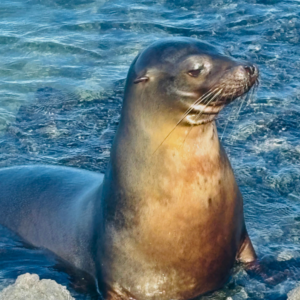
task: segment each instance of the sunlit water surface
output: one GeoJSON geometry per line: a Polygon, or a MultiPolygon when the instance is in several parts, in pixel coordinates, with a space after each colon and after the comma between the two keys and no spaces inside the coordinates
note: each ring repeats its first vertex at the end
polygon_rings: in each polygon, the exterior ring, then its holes
{"type": "MultiPolygon", "coordinates": [[[[244,104],[238,116],[240,103],[236,102],[225,109],[218,120],[219,132],[232,164],[245,201],[245,213],[248,230],[259,257],[273,270],[289,269],[290,273],[287,279],[276,285],[268,285],[259,278],[247,274],[241,266],[237,266],[231,280],[220,290],[200,299],[287,299],[286,293],[300,282],[300,142],[300,46],[300,1],[257,0],[237,1],[215,0],[211,1],[167,0],[150,1],[116,0],[0,0],[0,167],[39,163],[74,166],[104,173],[109,158],[110,148],[120,115],[124,82],[129,65],[139,51],[154,40],[172,36],[190,36],[216,45],[234,57],[254,62],[261,71],[260,87],[252,101],[244,104]]],[[[92,299],[92,290],[80,291],[71,282],[69,273],[58,267],[55,257],[43,250],[27,246],[2,227],[0,233],[0,289],[13,282],[18,275],[26,272],[37,273],[43,278],[51,278],[62,284],[67,285],[76,299],[92,299]]]]}

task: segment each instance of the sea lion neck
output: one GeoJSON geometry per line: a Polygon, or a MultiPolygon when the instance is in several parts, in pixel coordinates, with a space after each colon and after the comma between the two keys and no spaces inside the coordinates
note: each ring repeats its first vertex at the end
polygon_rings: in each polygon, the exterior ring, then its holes
{"type": "Polygon", "coordinates": [[[128,220],[122,220],[122,217],[134,220],[135,211],[133,207],[142,201],[147,201],[145,195],[149,195],[152,201],[160,201],[161,198],[171,200],[176,197],[169,185],[164,186],[163,182],[171,182],[174,180],[182,182],[187,181],[193,186],[199,176],[199,172],[203,172],[203,176],[214,177],[215,173],[223,168],[218,167],[223,163],[220,159],[220,146],[216,126],[214,122],[194,127],[188,126],[178,126],[163,143],[163,140],[175,124],[169,124],[168,129],[159,127],[159,121],[152,125],[151,129],[147,130],[138,124],[134,118],[134,122],[125,126],[121,123],[116,135],[117,145],[113,145],[111,153],[111,162],[105,177],[104,186],[109,182],[111,188],[103,188],[110,193],[104,196],[110,198],[106,200],[109,204],[106,211],[108,219],[118,217],[117,223],[122,227],[124,223],[129,224],[128,220]],[[118,196],[113,192],[115,191],[114,185],[119,185],[118,196]]]}

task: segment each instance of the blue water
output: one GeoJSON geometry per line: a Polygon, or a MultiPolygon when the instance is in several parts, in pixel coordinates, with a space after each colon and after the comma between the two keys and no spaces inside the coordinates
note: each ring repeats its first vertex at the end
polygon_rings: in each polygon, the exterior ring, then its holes
{"type": "MultiPolygon", "coordinates": [[[[171,36],[189,36],[206,41],[223,49],[226,54],[258,64],[261,75],[259,89],[251,102],[244,105],[238,115],[240,103],[233,103],[221,113],[218,123],[220,136],[229,156],[245,201],[245,214],[248,230],[258,255],[272,270],[287,269],[291,272],[287,279],[276,285],[268,285],[259,278],[247,274],[240,266],[236,266],[235,272],[229,283],[223,289],[200,299],[287,299],[286,293],[300,282],[300,104],[300,2],[295,0],[288,1],[268,0],[229,1],[221,0],[139,0],[0,0],[0,167],[22,164],[46,163],[73,166],[101,172],[105,170],[109,156],[110,146],[119,120],[124,82],[129,65],[140,50],[150,43],[158,39],[171,36]]],[[[79,291],[75,289],[69,274],[57,266],[57,260],[46,251],[26,246],[15,236],[1,227],[0,234],[0,289],[9,284],[20,274],[28,272],[37,273],[43,278],[51,278],[68,287],[76,299],[92,299],[92,291],[79,291]]]]}

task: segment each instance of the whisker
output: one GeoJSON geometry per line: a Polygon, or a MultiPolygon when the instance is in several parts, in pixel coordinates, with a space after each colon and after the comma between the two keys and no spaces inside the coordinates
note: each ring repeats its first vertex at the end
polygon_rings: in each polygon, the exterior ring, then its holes
{"type": "MultiPolygon", "coordinates": [[[[199,119],[201,115],[205,109],[216,97],[216,96],[220,95],[221,92],[222,94],[223,88],[216,93],[218,94],[216,94],[209,100],[205,106],[202,111],[199,112],[197,118],[199,119]]],[[[186,140],[188,136],[193,128],[193,124],[192,124],[190,129],[187,134],[183,142],[183,145],[186,140]]]]}
{"type": "MultiPolygon", "coordinates": [[[[251,90],[250,93],[247,93],[241,96],[241,100],[242,100],[238,110],[237,113],[235,112],[237,111],[233,111],[233,114],[236,114],[236,115],[234,119],[232,120],[234,125],[237,120],[241,111],[243,105],[246,100],[247,102],[246,106],[248,106],[253,98],[254,92],[256,90],[256,86],[255,85],[249,90],[251,90]]],[[[222,141],[225,131],[225,130],[229,122],[230,118],[228,118],[228,120],[224,129],[221,139],[222,141]]]]}
{"type": "MultiPolygon", "coordinates": [[[[222,136],[221,136],[220,140],[222,141],[223,138],[227,127],[229,123],[229,122],[232,118],[235,112],[235,110],[233,110],[231,116],[227,118],[224,129],[223,130],[222,136]]],[[[230,101],[231,103],[234,96],[234,93],[232,93],[232,96],[230,101]]],[[[233,88],[229,91],[233,91],[235,89],[233,88]]]]}
{"type": "Polygon", "coordinates": [[[242,95],[241,99],[242,99],[239,109],[236,116],[236,120],[237,120],[239,115],[244,102],[245,102],[245,99],[247,99],[248,94],[244,95],[242,95]]]}
{"type": "Polygon", "coordinates": [[[254,93],[255,92],[256,92],[258,86],[256,86],[256,83],[255,83],[251,90],[249,94],[248,94],[249,96],[246,106],[249,106],[252,101],[254,93]]]}
{"type": "Polygon", "coordinates": [[[188,109],[184,114],[182,118],[177,122],[176,126],[192,111],[195,105],[199,105],[200,104],[214,92],[218,89],[217,88],[212,91],[212,89],[211,89],[195,101],[188,109]]]}
{"type": "Polygon", "coordinates": [[[223,88],[221,89],[209,100],[205,106],[198,114],[197,118],[199,119],[201,115],[207,107],[216,97],[220,95],[221,92],[222,94],[223,88]]]}
{"type": "Polygon", "coordinates": [[[182,147],[185,142],[188,136],[193,128],[194,125],[192,124],[190,127],[190,128],[188,132],[185,137],[183,142],[182,145],[182,147]]]}
{"type": "Polygon", "coordinates": [[[184,114],[181,119],[180,119],[169,133],[163,140],[156,149],[153,153],[153,155],[166,140],[176,128],[183,120],[192,110],[194,105],[198,105],[199,104],[208,97],[216,90],[218,90],[219,87],[218,87],[213,90],[214,91],[210,91],[214,88],[212,88],[207,92],[195,101],[184,114]]]}
{"type": "Polygon", "coordinates": [[[236,115],[234,119],[233,117],[233,126],[235,125],[237,121],[243,105],[245,101],[248,97],[248,94],[245,94],[241,96],[241,104],[240,104],[236,115]]]}
{"type": "MultiPolygon", "coordinates": [[[[205,106],[202,111],[200,111],[197,117],[198,119],[208,105],[215,99],[216,93],[213,98],[209,100],[205,106]]],[[[194,125],[192,123],[191,127],[188,132],[184,139],[182,146],[184,144],[188,136],[193,128],[194,125]]],[[[222,89],[218,91],[217,94],[219,95],[223,90],[224,89],[222,89]]]]}
{"type": "MultiPolygon", "coordinates": [[[[202,111],[199,112],[197,118],[199,118],[205,109],[213,100],[212,98],[210,101],[209,99],[209,101],[205,106],[202,111]]],[[[193,128],[194,125],[192,123],[191,127],[188,132],[185,138],[184,137],[183,145],[186,140],[188,136],[193,128]]]]}

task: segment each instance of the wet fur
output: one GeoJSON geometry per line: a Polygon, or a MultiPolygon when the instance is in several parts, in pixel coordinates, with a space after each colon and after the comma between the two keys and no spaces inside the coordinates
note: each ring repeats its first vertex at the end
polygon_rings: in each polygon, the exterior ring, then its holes
{"type": "Polygon", "coordinates": [[[128,74],[120,123],[111,152],[111,158],[104,180],[100,174],[63,167],[35,166],[8,168],[0,171],[0,222],[34,245],[47,248],[72,264],[95,277],[106,299],[168,300],[172,299],[187,300],[222,286],[228,278],[235,260],[250,262],[255,260],[255,253],[245,227],[243,212],[243,201],[227,156],[219,141],[214,120],[217,114],[211,115],[208,110],[222,103],[227,104],[248,91],[257,79],[258,73],[253,72],[253,76],[239,63],[223,55],[214,47],[190,38],[175,38],[155,43],[142,52],[133,62],[128,74]],[[196,63],[203,66],[197,78],[188,75],[196,63]],[[201,109],[191,108],[193,104],[202,104],[201,109]]]}

